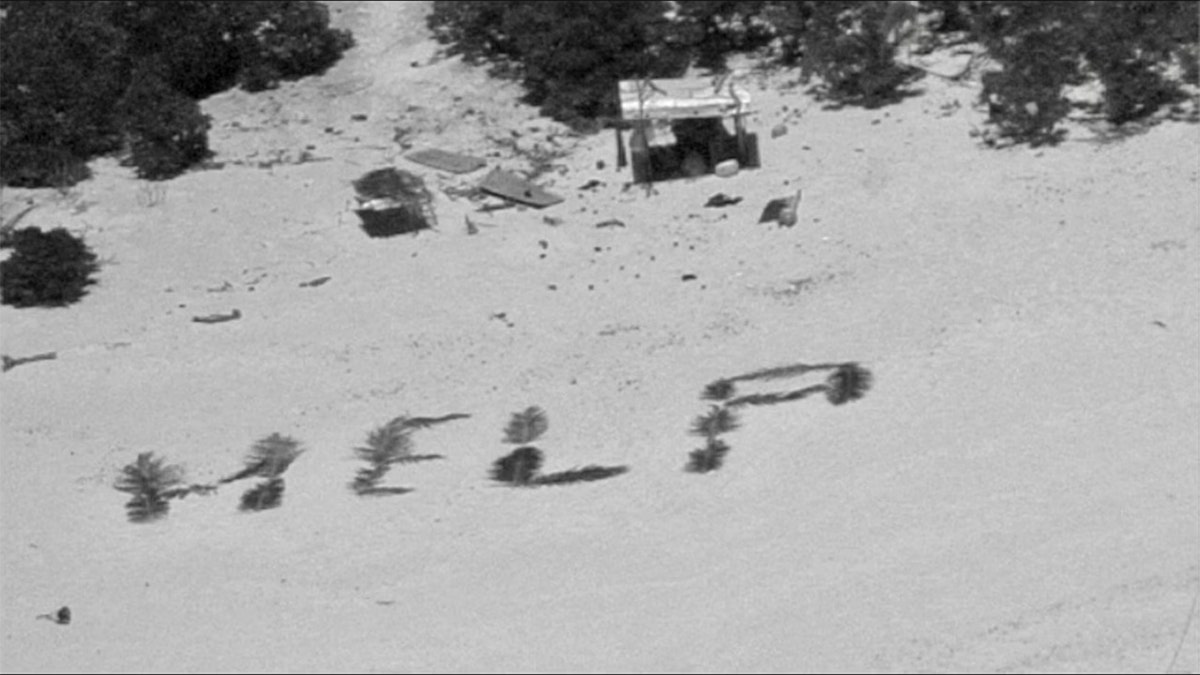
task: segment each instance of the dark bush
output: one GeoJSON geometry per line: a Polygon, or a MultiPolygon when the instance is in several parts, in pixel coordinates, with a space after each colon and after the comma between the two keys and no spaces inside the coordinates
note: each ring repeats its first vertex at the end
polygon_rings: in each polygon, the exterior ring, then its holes
{"type": "Polygon", "coordinates": [[[120,138],[113,114],[113,104],[128,82],[128,62],[124,33],[107,22],[107,3],[22,2],[5,4],[5,17],[0,23],[0,127],[0,173],[6,183],[32,187],[61,187],[60,180],[83,178],[83,171],[61,172],[62,165],[77,166],[88,158],[120,147],[120,138]]]}
{"type": "Polygon", "coordinates": [[[749,51],[766,46],[774,37],[775,32],[764,14],[771,3],[761,0],[685,0],[677,3],[677,18],[673,30],[682,45],[686,45],[695,57],[695,66],[716,71],[724,70],[727,56],[731,53],[749,51]]]}
{"type": "Polygon", "coordinates": [[[161,180],[174,177],[211,155],[207,145],[207,132],[210,126],[210,119],[200,111],[198,103],[170,86],[163,75],[163,68],[156,64],[145,64],[136,71],[134,80],[117,105],[117,112],[123,131],[130,142],[131,155],[128,161],[135,166],[139,177],[151,180],[161,180]]]}
{"type": "Polygon", "coordinates": [[[31,188],[53,187],[63,189],[91,177],[91,172],[85,161],[69,150],[61,147],[22,144],[0,144],[0,182],[8,186],[31,188]]]}
{"type": "Polygon", "coordinates": [[[982,98],[989,108],[989,118],[999,137],[1033,144],[1054,143],[1066,134],[1058,126],[1071,108],[1065,96],[1065,86],[1083,83],[1092,74],[1104,86],[1102,106],[1105,119],[1116,125],[1146,117],[1181,96],[1178,83],[1163,76],[1170,65],[1182,65],[1184,82],[1195,75],[1195,51],[1200,40],[1200,20],[1194,2],[1047,2],[983,2],[971,8],[972,32],[1002,69],[985,75],[982,98]]]}
{"type": "Polygon", "coordinates": [[[45,233],[39,229],[30,227],[6,233],[0,245],[14,249],[11,257],[0,263],[0,283],[3,303],[19,307],[44,306],[62,306],[76,302],[86,294],[88,286],[96,282],[90,277],[98,270],[97,257],[82,240],[60,227],[45,233]]]}
{"type": "Polygon", "coordinates": [[[1066,134],[1057,126],[1071,108],[1065,94],[1065,86],[1082,82],[1080,16],[1076,3],[1048,1],[1039,3],[991,3],[975,15],[975,33],[993,58],[1003,66],[1002,70],[984,73],[981,100],[989,107],[989,122],[995,125],[999,137],[1033,145],[1054,144],[1066,134]]]}
{"type": "Polygon", "coordinates": [[[214,1],[148,2],[6,2],[0,32],[0,177],[7,185],[58,186],[55,180],[78,180],[84,172],[57,170],[62,164],[77,166],[92,157],[120,149],[127,141],[140,174],[152,178],[168,178],[207,156],[206,125],[194,101],[240,83],[250,90],[272,87],[279,81],[319,73],[336,61],[353,42],[348,32],[328,29],[328,12],[322,3],[282,0],[235,3],[214,1]]]}
{"type": "Polygon", "coordinates": [[[564,2],[436,2],[428,23],[440,40],[450,44],[448,51],[479,61],[486,60],[500,66],[500,71],[515,75],[523,84],[528,102],[540,106],[542,113],[558,120],[582,126],[595,118],[616,116],[619,112],[616,88],[617,80],[644,77],[679,76],[688,66],[688,46],[677,37],[674,24],[666,17],[671,5],[666,2],[640,0],[636,1],[564,2]]]}
{"type": "Polygon", "coordinates": [[[801,63],[805,77],[816,76],[820,78],[818,94],[840,104],[853,104],[873,107],[894,101],[901,97],[903,85],[912,80],[917,71],[894,62],[896,47],[888,39],[886,22],[888,2],[830,2],[814,3],[803,30],[802,44],[804,53],[801,63]]]}
{"type": "Polygon", "coordinates": [[[1104,87],[1104,113],[1107,121],[1118,125],[1148,116],[1181,95],[1177,83],[1169,82],[1164,76],[1165,67],[1177,58],[1183,63],[1194,62],[1194,57],[1186,47],[1200,42],[1200,15],[1194,2],[1098,2],[1092,3],[1088,17],[1086,38],[1083,42],[1083,50],[1089,66],[1096,73],[1104,87]]]}
{"type": "Polygon", "coordinates": [[[288,80],[324,72],[340,58],[344,52],[355,44],[349,32],[329,28],[328,8],[323,3],[275,1],[250,3],[260,10],[249,18],[254,22],[249,34],[253,39],[242,39],[240,84],[250,92],[275,86],[279,80],[288,80]]]}

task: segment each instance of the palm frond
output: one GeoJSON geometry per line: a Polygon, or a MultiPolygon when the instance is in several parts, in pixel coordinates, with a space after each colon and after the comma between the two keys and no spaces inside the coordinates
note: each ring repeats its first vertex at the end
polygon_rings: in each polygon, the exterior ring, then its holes
{"type": "Polygon", "coordinates": [[[523,445],[533,442],[548,430],[548,420],[545,412],[537,406],[531,406],[524,411],[513,414],[508,425],[505,430],[505,441],[512,444],[523,445]]]}
{"type": "Polygon", "coordinates": [[[762,369],[726,379],[731,382],[744,381],[777,379],[800,376],[809,372],[819,370],[833,370],[842,364],[807,364],[799,363],[791,365],[762,369]]]}
{"type": "Polygon", "coordinates": [[[813,394],[828,390],[827,385],[822,384],[785,392],[746,395],[727,401],[726,406],[733,408],[749,405],[772,405],[802,399],[813,394]]]}
{"type": "Polygon", "coordinates": [[[729,380],[717,380],[705,386],[701,398],[705,400],[711,400],[722,401],[731,397],[735,392],[735,386],[733,382],[729,380]]]}
{"type": "Polygon", "coordinates": [[[696,473],[705,473],[719,469],[723,464],[725,456],[730,451],[730,446],[717,438],[710,438],[704,447],[694,450],[689,455],[689,462],[685,467],[685,471],[696,473]]]}
{"type": "Polygon", "coordinates": [[[133,494],[141,494],[148,493],[159,494],[183,482],[183,471],[178,465],[165,465],[165,458],[155,458],[153,452],[139,453],[136,461],[124,467],[114,486],[117,490],[133,494]]]}
{"type": "Polygon", "coordinates": [[[862,398],[873,384],[873,376],[868,370],[852,362],[840,366],[827,378],[827,396],[830,403],[834,405],[839,405],[862,398]]]}
{"type": "Polygon", "coordinates": [[[543,455],[536,447],[526,446],[517,449],[494,462],[491,472],[491,478],[496,481],[510,483],[516,485],[527,485],[534,479],[543,462],[543,455]]]}
{"type": "Polygon", "coordinates": [[[247,456],[245,469],[240,473],[248,475],[258,475],[269,479],[279,477],[304,451],[297,440],[274,432],[269,436],[262,438],[253,445],[247,456]]]}
{"type": "Polygon", "coordinates": [[[712,405],[708,413],[698,416],[693,422],[691,432],[695,435],[710,438],[714,438],[719,435],[737,429],[740,425],[737,415],[727,407],[712,405]]]}
{"type": "Polygon", "coordinates": [[[282,498],[285,486],[283,479],[278,477],[273,477],[258,484],[244,493],[241,498],[240,510],[247,511],[260,511],[279,507],[282,502],[282,498]]]}
{"type": "Polygon", "coordinates": [[[535,485],[561,485],[582,482],[599,481],[629,472],[628,466],[609,466],[589,465],[584,467],[554,473],[536,477],[532,482],[535,485]]]}

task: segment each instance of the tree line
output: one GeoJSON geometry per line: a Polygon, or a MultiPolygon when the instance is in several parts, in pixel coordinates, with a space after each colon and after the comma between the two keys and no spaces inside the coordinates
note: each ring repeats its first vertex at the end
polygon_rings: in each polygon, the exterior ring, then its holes
{"type": "Polygon", "coordinates": [[[208,157],[207,134],[209,123],[196,101],[237,85],[252,92],[276,86],[281,81],[320,72],[332,65],[354,43],[349,32],[330,29],[328,12],[323,3],[273,0],[237,2],[199,1],[170,2],[95,0],[88,2],[0,1],[0,179],[5,185],[36,187],[69,185],[87,177],[86,160],[106,153],[123,152],[142,178],[167,179],[208,157]]]}

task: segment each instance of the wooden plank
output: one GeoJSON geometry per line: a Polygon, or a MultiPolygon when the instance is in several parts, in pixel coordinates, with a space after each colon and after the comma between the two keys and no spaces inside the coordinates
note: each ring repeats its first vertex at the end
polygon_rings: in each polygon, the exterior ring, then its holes
{"type": "Polygon", "coordinates": [[[438,169],[454,173],[468,173],[486,166],[486,160],[479,158],[445,151],[438,149],[425,149],[409,153],[405,157],[411,161],[438,169]]]}
{"type": "Polygon", "coordinates": [[[543,208],[562,202],[563,198],[550,192],[511,172],[495,167],[480,183],[480,190],[514,201],[539,208],[543,208]]]}

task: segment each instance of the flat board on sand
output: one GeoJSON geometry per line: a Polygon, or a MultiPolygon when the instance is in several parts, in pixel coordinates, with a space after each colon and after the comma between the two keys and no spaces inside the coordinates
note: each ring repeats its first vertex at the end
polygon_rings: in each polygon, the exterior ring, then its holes
{"type": "Polygon", "coordinates": [[[485,192],[527,205],[541,208],[562,202],[563,198],[550,192],[511,172],[496,168],[482,179],[479,188],[485,192]]]}
{"type": "Polygon", "coordinates": [[[410,153],[404,156],[411,161],[438,169],[455,173],[468,173],[476,170],[486,165],[486,160],[479,158],[445,151],[437,149],[426,149],[410,153]]]}

